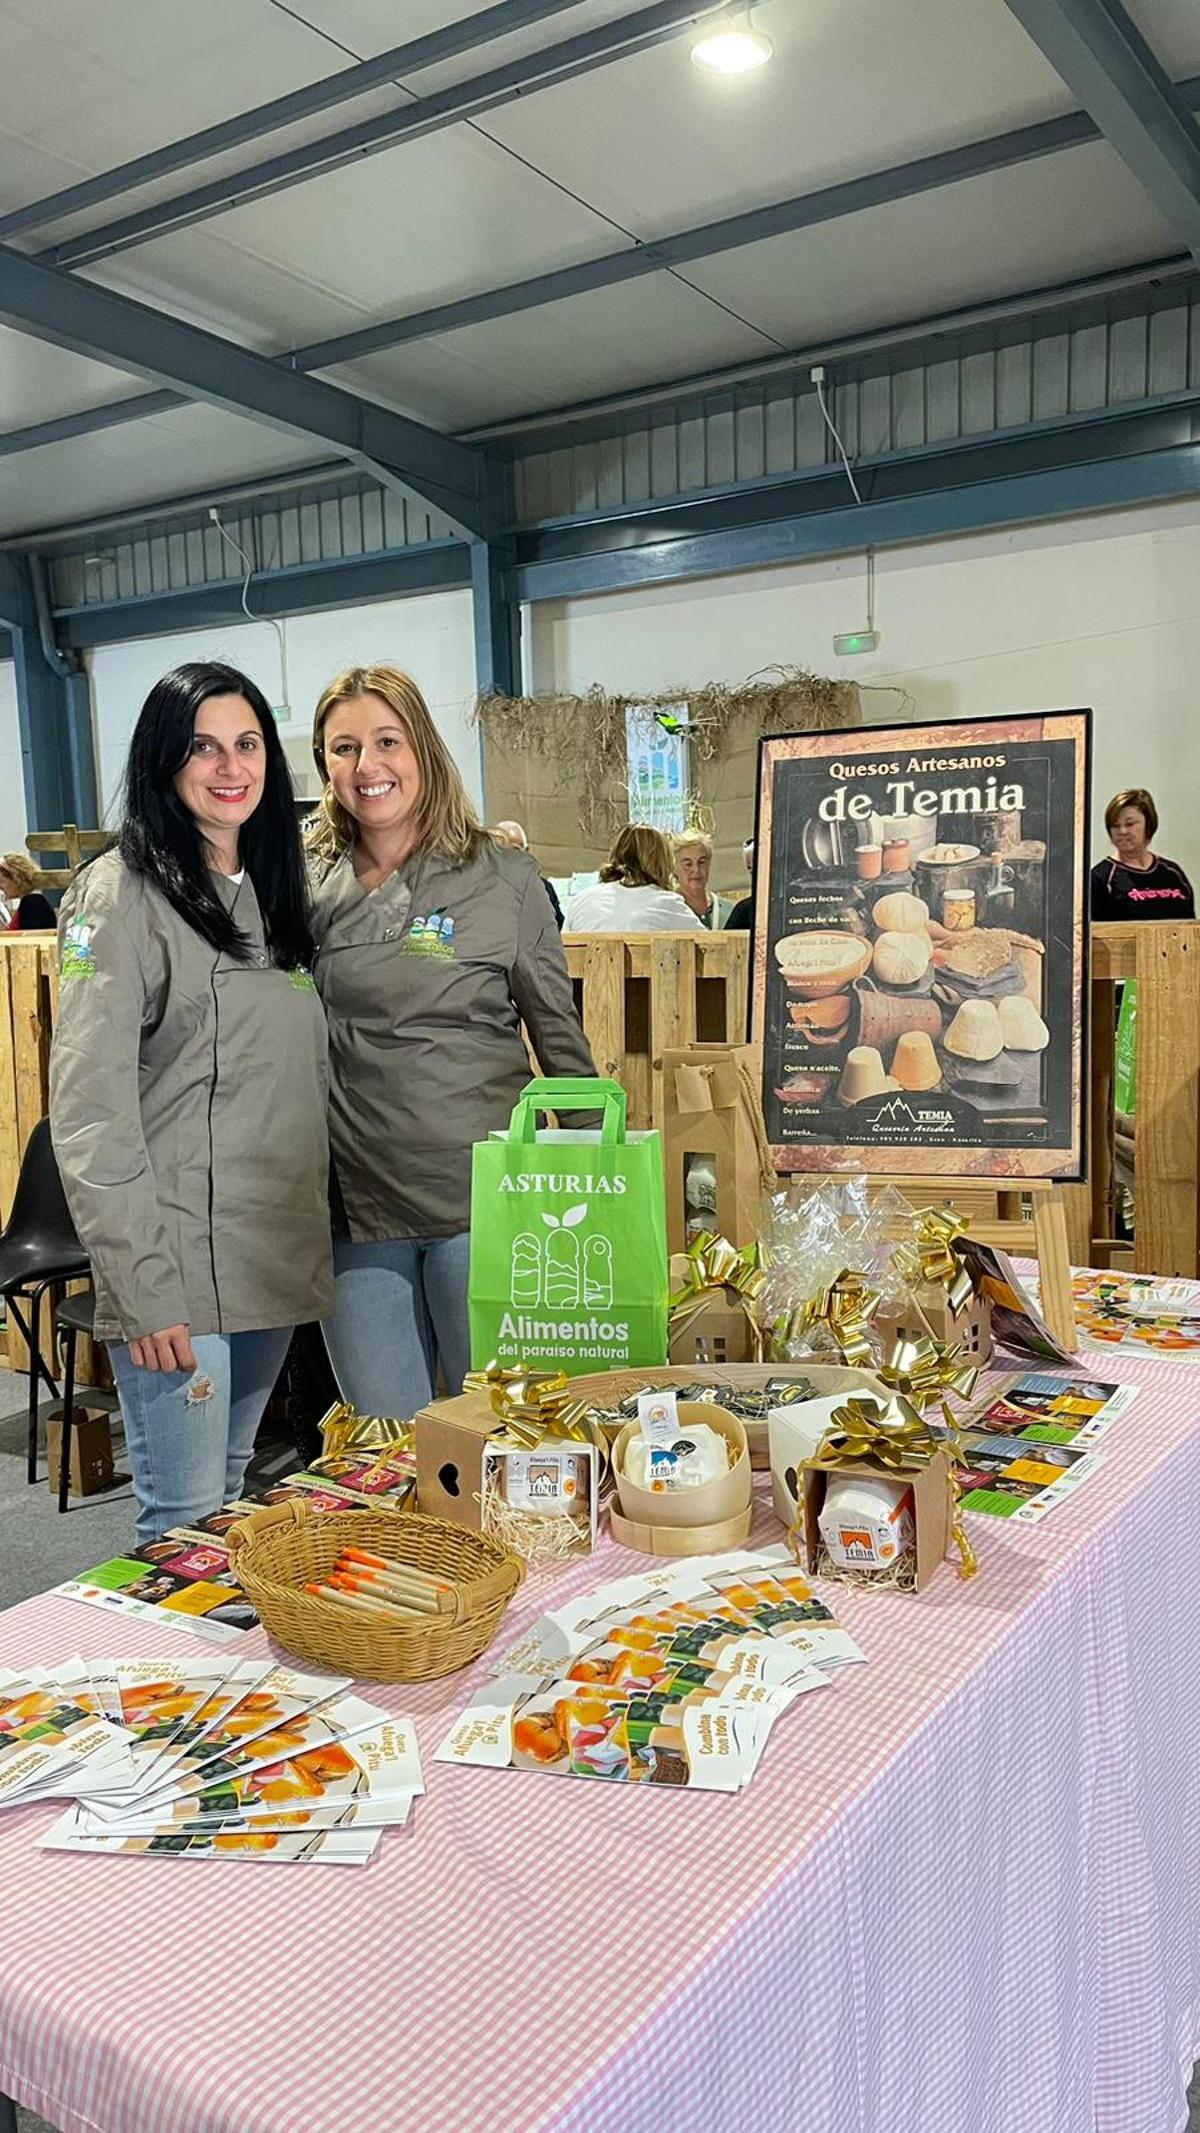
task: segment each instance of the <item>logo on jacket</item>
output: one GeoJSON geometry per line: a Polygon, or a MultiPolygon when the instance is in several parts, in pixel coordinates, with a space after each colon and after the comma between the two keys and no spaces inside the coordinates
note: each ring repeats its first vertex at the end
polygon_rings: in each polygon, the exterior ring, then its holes
{"type": "Polygon", "coordinates": [[[403,945],[404,952],[448,959],[453,958],[456,952],[453,943],[456,922],[442,909],[438,909],[425,916],[415,916],[403,945]]]}
{"type": "Polygon", "coordinates": [[[65,981],[92,978],[96,972],[95,953],[91,943],[92,928],[81,919],[70,923],[64,931],[60,959],[60,980],[65,981]]]}

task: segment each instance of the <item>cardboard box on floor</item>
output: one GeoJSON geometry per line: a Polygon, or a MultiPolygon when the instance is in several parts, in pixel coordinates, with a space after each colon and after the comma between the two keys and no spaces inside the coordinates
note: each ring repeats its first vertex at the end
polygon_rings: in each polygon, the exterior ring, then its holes
{"type": "Polygon", "coordinates": [[[685,1178],[690,1156],[711,1157],[716,1174],[716,1213],[710,1225],[739,1248],[754,1241],[761,1229],[763,1198],[773,1182],[765,1168],[765,1132],[762,1128],[756,1078],[756,1055],[753,1047],[709,1043],[665,1050],[656,1064],[663,1074],[663,1141],[666,1184],[668,1250],[685,1251],[688,1241],[685,1178]]]}
{"type": "MultiPolygon", "coordinates": [[[[818,1522],[829,1477],[857,1475],[872,1479],[905,1480],[912,1485],[916,1534],[916,1592],[923,1590],[946,1557],[951,1544],[953,1464],[949,1450],[940,1445],[924,1468],[900,1475],[866,1461],[832,1467],[806,1462],[799,1471],[804,1497],[804,1563],[809,1574],[816,1574],[820,1539],[818,1522]]],[[[837,1573],[826,1570],[823,1574],[836,1577],[837,1573]]]]}
{"type": "MultiPolygon", "coordinates": [[[[111,1489],[115,1485],[110,1417],[107,1412],[75,1407],[71,1438],[69,1480],[69,1493],[76,1497],[91,1496],[111,1489]]],[[[61,1461],[63,1419],[62,1410],[55,1410],[47,1419],[48,1480],[52,1493],[58,1493],[61,1461]]]]}

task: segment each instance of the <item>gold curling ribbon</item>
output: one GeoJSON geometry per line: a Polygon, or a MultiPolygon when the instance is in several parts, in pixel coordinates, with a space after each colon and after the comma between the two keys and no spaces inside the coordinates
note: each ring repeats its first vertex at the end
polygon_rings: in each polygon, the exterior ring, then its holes
{"type": "Polygon", "coordinates": [[[362,1416],[347,1402],[336,1402],[321,1419],[322,1457],[334,1457],[357,1451],[379,1451],[394,1445],[411,1445],[413,1441],[413,1426],[411,1422],[389,1417],[362,1416]]]}
{"type": "MultiPolygon", "coordinates": [[[[868,1462],[896,1475],[926,1468],[937,1450],[945,1445],[954,1460],[958,1450],[956,1434],[936,1435],[911,1398],[897,1391],[886,1403],[869,1397],[853,1397],[832,1412],[831,1425],[814,1455],[814,1464],[831,1468],[868,1462]]],[[[976,1574],[979,1561],[964,1527],[958,1503],[958,1484],[952,1464],[947,1476],[952,1537],[959,1554],[959,1575],[964,1581],[976,1574]]]]}
{"type": "Polygon", "coordinates": [[[685,1256],[686,1266],[682,1285],[669,1297],[669,1323],[671,1340],[687,1332],[715,1295],[725,1288],[732,1290],[747,1319],[755,1361],[762,1358],[762,1333],[754,1306],[767,1280],[761,1248],[757,1243],[739,1249],[717,1232],[703,1231],[694,1239],[685,1256]]]}
{"type": "Polygon", "coordinates": [[[825,1326],[847,1366],[869,1368],[874,1364],[868,1324],[880,1302],[880,1292],[869,1287],[866,1275],[846,1267],[812,1298],[777,1320],[772,1330],[775,1356],[786,1356],[791,1342],[819,1326],[825,1326]]]}
{"type": "Polygon", "coordinates": [[[967,1401],[973,1395],[979,1374],[978,1366],[968,1363],[961,1343],[943,1343],[928,1335],[897,1338],[886,1363],[880,1367],[878,1374],[894,1393],[907,1399],[922,1413],[931,1405],[940,1401],[948,1429],[953,1435],[957,1426],[948,1402],[950,1394],[967,1401]]]}
{"type": "Polygon", "coordinates": [[[913,1216],[914,1234],[912,1241],[898,1246],[893,1256],[893,1264],[902,1279],[913,1286],[925,1283],[943,1287],[951,1314],[956,1318],[969,1302],[974,1292],[972,1277],[959,1258],[954,1248],[955,1239],[965,1235],[968,1223],[952,1206],[930,1206],[915,1211],[913,1216]]]}
{"type": "Polygon", "coordinates": [[[503,1427],[498,1433],[525,1450],[535,1449],[546,1438],[571,1440],[597,1445],[602,1473],[607,1454],[605,1439],[590,1418],[586,1403],[570,1395],[570,1381],[565,1372],[541,1370],[522,1364],[506,1368],[494,1360],[484,1370],[467,1373],[462,1389],[485,1394],[503,1427]]]}

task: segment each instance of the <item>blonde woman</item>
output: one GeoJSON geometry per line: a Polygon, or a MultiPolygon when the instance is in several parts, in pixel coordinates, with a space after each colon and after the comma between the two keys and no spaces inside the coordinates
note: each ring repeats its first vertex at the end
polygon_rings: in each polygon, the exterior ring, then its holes
{"type": "Polygon", "coordinates": [[[391,665],[347,669],[326,687],[315,713],[312,753],[325,784],[321,821],[311,840],[317,980],[329,1023],[335,1246],[335,1306],[325,1336],[342,1395],[365,1414],[409,1417],[433,1396],[440,1364],[448,1393],[457,1393],[469,1364],[467,1297],[471,1149],[506,1121],[531,1069],[520,1029],[524,1022],[545,1075],[592,1075],[596,1071],[578,1019],[556,924],[533,857],[498,844],[479,823],[416,682],[391,665]]]}
{"type": "Polygon", "coordinates": [[[709,930],[723,930],[733,907],[732,901],[709,891],[708,883],[713,859],[713,846],[710,838],[698,830],[674,835],[672,842],[675,874],[681,895],[702,926],[709,930]]]}
{"type": "Polygon", "coordinates": [[[665,834],[646,825],[628,825],[618,835],[597,886],[577,892],[568,903],[566,922],[567,932],[655,932],[699,930],[701,922],[672,888],[672,852],[665,834]]]}
{"type": "Polygon", "coordinates": [[[39,872],[27,855],[20,852],[9,852],[0,856],[0,930],[53,930],[56,922],[53,910],[45,896],[38,890],[39,872]]]}

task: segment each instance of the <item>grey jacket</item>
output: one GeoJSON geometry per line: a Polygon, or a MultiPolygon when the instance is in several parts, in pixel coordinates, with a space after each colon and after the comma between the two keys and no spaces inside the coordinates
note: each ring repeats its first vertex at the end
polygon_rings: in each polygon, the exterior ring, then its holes
{"type": "Polygon", "coordinates": [[[506,1121],[532,1069],[521,1034],[522,1020],[546,1075],[593,1075],[596,1069],[579,1021],[554,915],[532,856],[489,843],[463,865],[429,852],[418,854],[371,893],[363,892],[348,854],[315,872],[314,929],[318,944],[315,975],[330,1025],[331,1148],[346,1230],[356,1241],[455,1235],[469,1227],[471,1146],[506,1121]]]}
{"type": "Polygon", "coordinates": [[[304,973],[282,971],[269,962],[257,899],[248,878],[221,888],[255,955],[249,966],[217,954],[154,888],[110,851],[88,866],[68,889],[60,914],[60,1003],[51,1064],[51,1130],[69,1207],[95,1273],[98,1337],[123,1341],[185,1323],[193,1335],[279,1327],[324,1316],[333,1306],[328,1183],[326,1035],[313,981],[304,973]]]}

